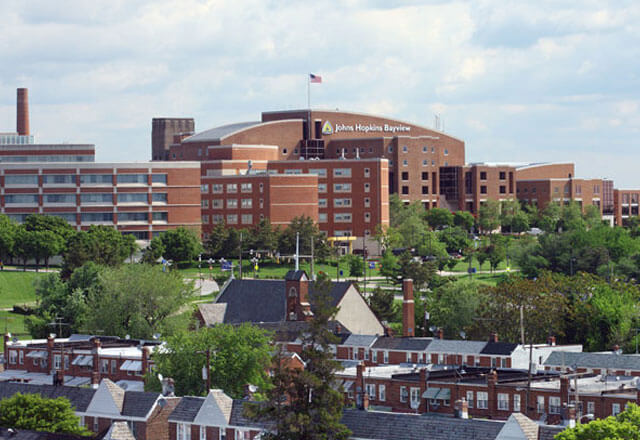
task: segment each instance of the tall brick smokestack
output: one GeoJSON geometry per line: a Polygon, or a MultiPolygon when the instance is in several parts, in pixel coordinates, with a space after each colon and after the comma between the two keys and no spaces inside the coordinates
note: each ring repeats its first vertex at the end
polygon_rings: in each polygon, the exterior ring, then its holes
{"type": "Polygon", "coordinates": [[[17,88],[17,133],[20,135],[30,135],[29,122],[29,115],[28,92],[28,88],[17,88]]]}
{"type": "Polygon", "coordinates": [[[413,284],[412,279],[403,279],[403,302],[402,309],[403,337],[411,337],[415,336],[415,320],[414,307],[413,284]]]}

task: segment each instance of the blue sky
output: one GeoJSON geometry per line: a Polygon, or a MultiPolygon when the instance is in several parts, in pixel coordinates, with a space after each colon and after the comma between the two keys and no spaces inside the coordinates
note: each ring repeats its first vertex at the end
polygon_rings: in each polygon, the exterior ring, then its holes
{"type": "Polygon", "coordinates": [[[452,2],[438,1],[319,1],[267,0],[93,1],[3,0],[0,4],[0,131],[15,130],[15,88],[30,88],[31,127],[40,142],[95,142],[98,160],[149,160],[151,119],[160,116],[195,117],[198,131],[231,122],[259,119],[260,111],[306,107],[306,76],[310,71],[323,76],[323,84],[312,86],[312,107],[376,113],[433,127],[435,113],[443,118],[445,131],[466,141],[467,161],[576,161],[578,177],[613,177],[617,187],[640,188],[638,136],[640,129],[640,1],[531,1],[485,0],[452,2]]]}

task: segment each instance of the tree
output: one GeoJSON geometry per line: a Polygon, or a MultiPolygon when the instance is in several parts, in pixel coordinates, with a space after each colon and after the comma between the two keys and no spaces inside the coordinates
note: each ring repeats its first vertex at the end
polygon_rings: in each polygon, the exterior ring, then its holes
{"type": "Polygon", "coordinates": [[[469,232],[459,227],[453,227],[437,232],[439,241],[445,244],[447,253],[459,253],[466,248],[471,246],[472,242],[469,236],[469,232]]]}
{"type": "Polygon", "coordinates": [[[5,215],[0,215],[0,259],[6,259],[11,257],[14,253],[14,248],[18,226],[18,225],[5,215]]]}
{"type": "Polygon", "coordinates": [[[488,200],[480,207],[478,215],[478,223],[480,228],[483,233],[490,233],[495,230],[500,226],[500,203],[495,200],[488,200]]]}
{"type": "Polygon", "coordinates": [[[426,211],[423,217],[427,222],[434,230],[439,229],[446,227],[453,226],[454,222],[454,216],[448,209],[442,208],[433,208],[426,211]]]}
{"type": "Polygon", "coordinates": [[[279,237],[281,233],[280,229],[272,226],[268,218],[264,218],[252,229],[249,232],[249,247],[258,251],[266,251],[269,253],[275,252],[278,246],[279,237]]]}
{"type": "Polygon", "coordinates": [[[397,312],[394,306],[394,290],[384,290],[377,286],[367,299],[371,309],[379,320],[389,322],[393,321],[397,312]]]}
{"type": "Polygon", "coordinates": [[[88,311],[86,325],[88,331],[94,333],[101,329],[105,334],[123,337],[128,334],[135,338],[149,338],[156,333],[161,333],[167,324],[167,318],[176,313],[191,298],[193,291],[193,283],[186,283],[178,271],[163,272],[159,266],[151,266],[144,264],[135,265],[131,264],[113,268],[104,268],[98,276],[99,285],[90,291],[87,300],[88,311]]]}
{"type": "Polygon", "coordinates": [[[426,262],[418,261],[411,256],[408,252],[404,252],[400,257],[398,261],[399,268],[393,280],[397,283],[402,283],[402,279],[412,279],[416,290],[420,290],[427,287],[427,286],[436,275],[436,266],[435,262],[426,262]]]}
{"type": "Polygon", "coordinates": [[[356,280],[360,276],[364,275],[365,266],[363,258],[356,255],[350,254],[352,255],[346,255],[344,258],[348,266],[349,270],[349,276],[356,277],[356,280]]]}
{"type": "Polygon", "coordinates": [[[178,262],[185,262],[194,260],[203,250],[198,236],[195,231],[182,227],[169,230],[160,234],[159,238],[161,243],[164,248],[164,258],[178,262]]]}
{"type": "Polygon", "coordinates": [[[335,317],[338,308],[331,306],[331,280],[325,275],[321,273],[315,285],[315,293],[312,299],[314,306],[314,318],[308,322],[307,330],[299,335],[302,341],[301,357],[306,364],[304,369],[295,369],[283,360],[282,348],[278,349],[273,358],[273,388],[267,392],[267,401],[250,406],[247,412],[250,417],[266,421],[273,425],[273,430],[262,437],[272,439],[300,440],[305,439],[325,439],[346,440],[351,433],[340,421],[342,416],[343,396],[341,390],[334,389],[335,373],[341,366],[334,359],[329,345],[337,343],[337,338],[329,329],[329,321],[335,317]]]}
{"type": "Polygon", "coordinates": [[[161,257],[165,254],[165,249],[160,237],[154,237],[151,241],[147,247],[142,250],[142,257],[141,262],[147,264],[154,264],[158,262],[161,257]]]}
{"type": "Polygon", "coordinates": [[[301,255],[311,255],[311,245],[312,239],[314,244],[314,254],[316,258],[327,258],[330,254],[330,250],[324,238],[324,236],[310,217],[302,216],[300,217],[295,217],[280,236],[279,245],[279,253],[286,255],[291,255],[295,254],[296,246],[296,234],[299,234],[299,249],[301,255]]]}
{"type": "Polygon", "coordinates": [[[560,205],[556,202],[550,202],[545,208],[542,212],[538,224],[541,229],[546,232],[549,233],[557,231],[558,225],[560,221],[561,213],[561,209],[560,205]]]}
{"type": "Polygon", "coordinates": [[[240,244],[240,239],[238,231],[234,228],[226,227],[224,223],[219,223],[213,228],[205,245],[206,252],[217,258],[228,258],[237,257],[240,244]]]}
{"type": "Polygon", "coordinates": [[[177,395],[205,395],[208,391],[202,377],[202,367],[206,367],[206,351],[210,350],[211,387],[222,389],[227,394],[235,398],[242,398],[245,384],[257,385],[260,394],[264,395],[270,386],[267,372],[270,366],[271,350],[271,335],[257,327],[246,323],[238,326],[222,324],[209,328],[202,328],[196,331],[184,331],[168,338],[166,349],[153,354],[156,367],[156,371],[175,380],[177,395]]]}
{"type": "Polygon", "coordinates": [[[434,290],[433,294],[427,299],[427,307],[430,313],[430,321],[438,327],[443,328],[446,336],[450,338],[458,338],[461,331],[469,332],[475,321],[474,320],[478,314],[478,310],[483,300],[482,295],[478,288],[478,284],[471,280],[462,280],[454,282],[448,282],[434,290]]]}
{"type": "Polygon", "coordinates": [[[28,394],[16,393],[12,397],[0,400],[0,425],[8,428],[32,430],[44,432],[85,435],[92,434],[80,425],[80,418],[76,416],[69,400],[63,396],[53,399],[43,397],[39,394],[28,394]]]}
{"type": "Polygon", "coordinates": [[[453,218],[454,225],[457,226],[466,231],[470,231],[473,227],[475,223],[475,220],[472,214],[466,211],[455,211],[453,218]]]}
{"type": "Polygon", "coordinates": [[[380,274],[385,277],[389,280],[394,280],[399,268],[398,259],[391,250],[386,250],[382,255],[380,262],[380,274]]]}
{"type": "Polygon", "coordinates": [[[626,406],[625,410],[616,416],[611,416],[604,419],[597,419],[585,424],[578,424],[572,428],[567,428],[555,436],[555,440],[608,440],[613,439],[640,440],[640,407],[634,403],[631,403],[626,406]]]}

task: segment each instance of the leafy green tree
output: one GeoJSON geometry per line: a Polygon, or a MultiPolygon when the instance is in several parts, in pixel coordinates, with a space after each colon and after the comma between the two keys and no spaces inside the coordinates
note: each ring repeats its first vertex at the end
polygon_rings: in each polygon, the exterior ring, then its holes
{"type": "Polygon", "coordinates": [[[469,279],[452,282],[448,282],[434,290],[433,294],[427,299],[427,308],[430,313],[430,321],[439,328],[443,328],[446,336],[449,338],[458,338],[461,331],[469,332],[475,321],[474,320],[478,315],[478,311],[483,301],[482,295],[479,290],[477,283],[469,279]]]}
{"type": "Polygon", "coordinates": [[[223,223],[218,223],[213,229],[209,235],[209,237],[205,244],[205,251],[216,258],[228,258],[237,257],[240,244],[240,233],[234,228],[228,227],[223,223]]]}
{"type": "Polygon", "coordinates": [[[141,262],[147,264],[154,264],[158,262],[161,257],[165,254],[165,249],[159,236],[152,239],[148,246],[142,250],[142,255],[141,262]]]}
{"type": "Polygon", "coordinates": [[[500,203],[495,200],[487,200],[480,208],[478,214],[478,223],[480,228],[483,233],[490,233],[495,230],[500,226],[500,203]]]}
{"type": "Polygon", "coordinates": [[[472,245],[472,240],[470,239],[468,231],[458,227],[453,227],[438,232],[438,240],[445,244],[447,253],[458,253],[472,245]]]}
{"type": "Polygon", "coordinates": [[[183,262],[192,261],[203,251],[199,236],[193,230],[182,227],[179,227],[162,233],[159,237],[161,243],[164,248],[164,258],[178,262],[183,262]]]}
{"type": "Polygon", "coordinates": [[[563,206],[561,210],[561,215],[559,223],[560,228],[565,231],[577,230],[581,230],[585,229],[586,224],[583,218],[582,213],[581,206],[577,201],[572,201],[567,205],[563,206]]]}
{"type": "Polygon", "coordinates": [[[561,206],[556,202],[550,202],[541,213],[540,218],[538,224],[541,229],[546,232],[549,233],[557,231],[561,217],[561,206]]]}
{"type": "Polygon", "coordinates": [[[281,233],[279,228],[274,228],[271,224],[268,218],[261,219],[261,220],[254,228],[249,231],[248,247],[258,251],[266,251],[272,254],[277,249],[280,233],[281,233]]]}
{"type": "Polygon", "coordinates": [[[69,400],[63,396],[53,399],[43,397],[39,394],[27,394],[17,393],[13,396],[0,401],[0,425],[9,428],[31,430],[45,432],[84,435],[92,434],[80,425],[80,418],[76,416],[69,400]]]}
{"type": "Polygon", "coordinates": [[[193,284],[186,283],[179,271],[163,272],[159,266],[140,265],[124,265],[114,268],[105,268],[99,275],[99,285],[90,291],[87,300],[88,311],[86,319],[86,329],[93,333],[101,329],[105,334],[123,337],[128,334],[136,338],[149,338],[156,333],[161,333],[166,326],[168,318],[179,311],[193,295],[193,284]]]}
{"type": "Polygon", "coordinates": [[[455,226],[457,226],[466,231],[470,231],[473,227],[475,223],[475,219],[472,214],[466,211],[456,211],[453,216],[453,221],[455,226]]]}
{"type": "Polygon", "coordinates": [[[398,259],[391,250],[386,250],[382,255],[380,261],[380,274],[385,277],[389,280],[394,280],[397,274],[399,268],[398,259]]]}
{"type": "Polygon", "coordinates": [[[367,299],[370,307],[379,320],[389,322],[393,321],[397,313],[397,311],[394,305],[394,290],[384,290],[377,286],[367,299]]]}
{"type": "Polygon", "coordinates": [[[364,271],[365,267],[363,258],[356,255],[351,254],[345,256],[343,260],[347,263],[349,270],[349,276],[356,277],[357,278],[364,275],[364,271]]]}
{"type": "Polygon", "coordinates": [[[511,222],[511,231],[515,233],[520,233],[528,231],[530,229],[530,225],[529,216],[521,211],[513,215],[511,222]]]}
{"type": "Polygon", "coordinates": [[[500,211],[500,220],[503,232],[504,231],[514,232],[513,227],[514,219],[522,214],[519,201],[510,199],[499,202],[501,206],[500,211]]]}
{"type": "Polygon", "coordinates": [[[486,249],[490,265],[492,271],[496,270],[500,263],[504,260],[506,256],[506,252],[504,246],[500,243],[491,243],[486,249]]]}
{"type": "Polygon", "coordinates": [[[427,222],[434,230],[441,229],[446,227],[453,226],[454,222],[454,216],[448,209],[442,208],[434,208],[427,210],[424,214],[424,218],[427,222]]]}
{"type": "Polygon", "coordinates": [[[482,267],[484,264],[489,258],[489,252],[488,247],[481,247],[483,248],[479,248],[475,254],[475,257],[478,262],[479,268],[478,266],[478,270],[482,270],[482,267]]]}
{"type": "Polygon", "coordinates": [[[299,249],[301,255],[311,255],[311,245],[312,239],[314,244],[314,254],[316,258],[327,258],[330,254],[330,249],[323,235],[310,217],[302,216],[294,218],[286,229],[281,233],[278,247],[281,254],[286,255],[291,255],[295,254],[296,246],[296,234],[299,233],[299,249]]]}
{"type": "Polygon", "coordinates": [[[7,215],[0,215],[0,259],[8,259],[12,257],[14,253],[14,249],[18,227],[17,223],[13,222],[7,215]]]}
{"type": "Polygon", "coordinates": [[[346,440],[351,433],[340,421],[342,416],[343,398],[342,392],[334,387],[336,371],[341,367],[334,359],[329,345],[337,343],[337,338],[329,329],[329,321],[335,317],[338,308],[331,306],[331,281],[322,273],[316,283],[316,293],[312,300],[314,304],[314,317],[308,324],[307,330],[299,335],[302,340],[302,351],[300,355],[306,365],[304,369],[294,369],[288,362],[284,362],[282,351],[278,349],[273,358],[273,388],[267,392],[267,401],[248,408],[249,417],[260,419],[273,424],[274,429],[263,437],[267,439],[301,440],[306,439],[325,439],[346,440]]]}
{"type": "Polygon", "coordinates": [[[196,331],[182,331],[168,338],[166,349],[153,354],[156,367],[156,371],[175,380],[177,395],[207,395],[206,384],[202,377],[202,368],[206,366],[206,350],[210,352],[211,383],[213,388],[219,388],[234,398],[242,398],[244,386],[248,384],[257,385],[260,394],[264,396],[270,387],[268,373],[272,349],[270,345],[271,335],[258,327],[246,323],[238,326],[222,324],[211,328],[202,328],[196,331]]]}
{"type": "Polygon", "coordinates": [[[640,407],[633,403],[630,403],[625,410],[616,416],[611,416],[604,419],[597,419],[585,424],[578,424],[573,428],[567,428],[555,436],[555,440],[610,440],[614,439],[635,440],[640,440],[640,407]]]}
{"type": "Polygon", "coordinates": [[[435,276],[436,274],[436,266],[435,262],[427,262],[417,261],[407,252],[402,253],[398,261],[399,267],[394,280],[398,283],[402,283],[402,279],[412,279],[416,290],[425,289],[435,276]]]}

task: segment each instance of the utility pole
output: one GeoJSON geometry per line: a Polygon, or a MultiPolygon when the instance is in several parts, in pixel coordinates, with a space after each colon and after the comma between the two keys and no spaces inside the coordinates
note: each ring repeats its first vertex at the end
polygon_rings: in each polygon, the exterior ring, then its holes
{"type": "Polygon", "coordinates": [[[295,271],[298,271],[299,269],[299,232],[297,232],[296,235],[296,243],[295,262],[295,271]]]}
{"type": "Polygon", "coordinates": [[[242,247],[243,241],[243,234],[241,230],[240,234],[239,253],[239,279],[242,280],[242,257],[243,245],[242,247]]]}
{"type": "Polygon", "coordinates": [[[210,388],[211,390],[211,377],[210,356],[210,348],[207,348],[206,353],[206,369],[207,367],[206,390],[206,391],[208,395],[210,388]]]}
{"type": "Polygon", "coordinates": [[[311,236],[311,251],[310,270],[311,274],[310,275],[312,280],[315,280],[314,269],[314,238],[315,237],[311,236]]]}
{"type": "Polygon", "coordinates": [[[523,346],[524,348],[525,342],[524,323],[524,318],[523,305],[521,305],[520,308],[520,323],[521,339],[521,343],[523,346]]]}

